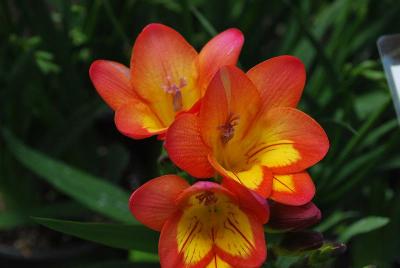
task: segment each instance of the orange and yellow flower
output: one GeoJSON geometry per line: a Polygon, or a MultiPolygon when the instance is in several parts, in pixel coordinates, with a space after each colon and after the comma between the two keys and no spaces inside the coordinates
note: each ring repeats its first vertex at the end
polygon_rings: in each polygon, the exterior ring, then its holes
{"type": "Polygon", "coordinates": [[[269,217],[269,211],[266,200],[235,182],[229,181],[222,185],[212,182],[200,181],[191,186],[183,179],[174,175],[166,175],[149,181],[134,192],[130,199],[130,210],[137,219],[148,227],[161,232],[159,243],[159,252],[161,267],[166,268],[197,268],[260,267],[266,258],[266,247],[263,224],[267,222],[269,217]]]}
{"type": "Polygon", "coordinates": [[[225,179],[232,179],[265,197],[288,205],[302,205],[309,202],[315,194],[315,187],[309,175],[305,170],[319,161],[325,156],[329,147],[329,141],[324,131],[316,121],[296,108],[305,83],[305,72],[303,64],[297,58],[289,56],[280,56],[258,64],[246,74],[234,66],[227,66],[220,69],[213,78],[202,100],[199,114],[183,114],[176,119],[167,132],[165,146],[170,157],[175,164],[193,176],[199,178],[213,177],[216,171],[225,179]]]}
{"type": "Polygon", "coordinates": [[[97,91],[104,100],[115,112],[115,123],[120,132],[132,138],[139,139],[165,133],[177,114],[190,110],[203,95],[208,83],[219,68],[225,65],[235,65],[237,61],[244,39],[242,33],[236,29],[229,29],[221,33],[208,42],[199,53],[176,31],[161,24],[150,24],[144,28],[137,38],[134,44],[129,68],[117,62],[102,60],[97,60],[91,65],[89,73],[92,81],[97,91]]]}

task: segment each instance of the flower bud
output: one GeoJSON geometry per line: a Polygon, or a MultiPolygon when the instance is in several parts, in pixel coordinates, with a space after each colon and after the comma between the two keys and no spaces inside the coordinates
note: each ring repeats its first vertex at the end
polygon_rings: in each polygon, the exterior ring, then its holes
{"type": "Polygon", "coordinates": [[[269,228],[287,231],[296,231],[301,230],[313,225],[318,222],[321,218],[321,213],[319,209],[311,202],[301,206],[290,206],[277,203],[270,204],[270,220],[268,224],[269,228]]]}
{"type": "Polygon", "coordinates": [[[293,252],[305,251],[312,250],[320,248],[323,244],[323,237],[321,233],[313,231],[302,231],[298,232],[290,232],[285,235],[280,245],[280,247],[288,251],[293,252]]]}

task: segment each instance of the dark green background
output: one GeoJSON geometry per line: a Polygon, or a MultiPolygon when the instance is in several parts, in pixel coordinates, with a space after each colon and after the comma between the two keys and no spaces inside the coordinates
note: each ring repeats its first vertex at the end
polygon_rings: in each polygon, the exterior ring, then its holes
{"type": "MultiPolygon", "coordinates": [[[[377,39],[382,35],[400,32],[400,2],[396,0],[274,1],[253,0],[209,1],[202,0],[188,1],[153,0],[149,1],[111,1],[103,0],[81,1],[12,1],[0,0],[0,125],[3,135],[0,139],[0,235],[32,224],[31,215],[92,221],[97,220],[86,211],[87,207],[101,214],[101,209],[78,199],[70,201],[68,192],[48,182],[58,176],[57,170],[50,174],[46,170],[46,164],[25,158],[27,152],[16,149],[15,141],[5,138],[13,135],[25,144],[73,167],[103,178],[129,192],[140,184],[158,174],[156,163],[161,144],[154,139],[143,141],[132,141],[117,132],[113,124],[113,115],[97,95],[88,77],[88,68],[95,59],[110,59],[128,65],[131,48],[137,35],[146,24],[153,22],[161,22],[178,30],[196,49],[200,49],[214,34],[234,26],[244,31],[245,41],[239,64],[245,70],[270,57],[285,54],[295,55],[304,61],[307,69],[307,83],[300,108],[314,117],[326,130],[332,144],[327,157],[310,171],[317,185],[316,203],[324,213],[321,229],[328,240],[348,240],[348,251],[338,258],[341,266],[362,267],[373,263],[381,267],[397,267],[400,262],[400,133],[376,46],[377,39]],[[49,205],[60,205],[63,209],[56,207],[44,213],[41,208],[49,209],[49,205]],[[47,176],[46,182],[40,179],[47,176]]],[[[271,267],[285,267],[281,264],[271,261],[271,267]]]]}

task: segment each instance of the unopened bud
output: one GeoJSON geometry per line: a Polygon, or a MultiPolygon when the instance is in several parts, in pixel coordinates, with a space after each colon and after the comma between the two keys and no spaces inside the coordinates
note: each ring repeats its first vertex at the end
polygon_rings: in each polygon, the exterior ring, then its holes
{"type": "Polygon", "coordinates": [[[275,203],[270,204],[270,220],[268,224],[269,228],[287,231],[296,231],[304,229],[315,224],[320,221],[321,217],[321,213],[319,209],[311,202],[301,206],[291,206],[275,203]]]}
{"type": "Polygon", "coordinates": [[[295,252],[313,250],[320,248],[323,244],[323,237],[321,233],[312,231],[302,231],[298,232],[290,232],[286,234],[282,241],[280,245],[281,248],[291,252],[295,252]]]}

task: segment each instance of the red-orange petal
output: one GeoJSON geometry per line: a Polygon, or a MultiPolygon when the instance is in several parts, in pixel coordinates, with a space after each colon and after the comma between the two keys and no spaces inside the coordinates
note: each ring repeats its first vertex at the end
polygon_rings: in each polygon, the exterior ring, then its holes
{"type": "Polygon", "coordinates": [[[165,147],[171,160],[179,167],[187,172],[191,175],[198,178],[209,178],[214,176],[215,171],[208,161],[207,155],[208,157],[209,150],[203,142],[199,130],[198,118],[196,115],[188,114],[181,114],[170,127],[167,132],[165,144],[165,147]]]}
{"type": "Polygon", "coordinates": [[[173,215],[176,211],[175,199],[182,191],[189,187],[189,184],[183,178],[173,175],[166,175],[151,180],[146,183],[136,190],[131,196],[129,202],[129,208],[136,219],[148,227],[157,231],[160,231],[166,220],[173,215]]]}
{"type": "Polygon", "coordinates": [[[279,203],[289,205],[298,206],[303,205],[311,201],[315,194],[315,187],[313,182],[311,178],[307,172],[298,173],[283,175],[274,174],[273,178],[274,176],[271,196],[269,198],[279,203]]]}
{"type": "Polygon", "coordinates": [[[234,66],[225,66],[216,73],[205,94],[202,101],[202,106],[199,113],[201,134],[205,143],[209,146],[217,153],[223,150],[225,154],[236,154],[242,147],[253,141],[249,140],[241,140],[247,133],[261,105],[260,96],[256,88],[243,72],[238,68],[234,66]],[[235,129],[231,136],[229,129],[231,125],[235,129]]]}
{"type": "Polygon", "coordinates": [[[269,59],[255,66],[247,72],[248,77],[250,78],[260,92],[262,97],[264,109],[269,109],[273,107],[296,107],[300,99],[306,80],[306,74],[304,64],[296,57],[284,55],[286,56],[280,56],[269,59]]]}
{"type": "Polygon", "coordinates": [[[131,75],[132,83],[135,88],[136,93],[148,102],[151,107],[157,114],[164,125],[169,126],[175,118],[175,112],[182,110],[188,110],[200,97],[200,90],[197,86],[197,69],[196,65],[197,53],[191,45],[177,32],[171,28],[161,24],[154,23],[146,26],[136,39],[132,52],[131,63],[131,75]],[[175,87],[180,87],[180,94],[178,99],[171,93],[166,92],[175,87]],[[175,101],[179,101],[178,105],[175,101]]]}
{"type": "Polygon", "coordinates": [[[220,68],[227,65],[236,65],[244,40],[244,36],[240,30],[233,28],[222,32],[213,38],[204,46],[199,54],[198,62],[199,72],[199,84],[202,89],[203,93],[206,89],[209,83],[214,75],[218,70],[220,68]]]}
{"type": "Polygon", "coordinates": [[[159,134],[164,133],[167,129],[160,121],[155,113],[151,110],[149,106],[141,101],[137,100],[134,100],[123,105],[116,110],[115,117],[115,123],[118,130],[123,134],[129,137],[136,139],[141,139],[149,137],[155,135],[159,134]]]}
{"type": "Polygon", "coordinates": [[[253,131],[263,134],[258,141],[259,145],[254,147],[248,154],[252,160],[258,159],[259,163],[271,169],[273,173],[286,174],[300,172],[319,162],[326,154],[329,148],[329,141],[325,132],[316,121],[306,114],[294,108],[286,107],[278,107],[272,109],[260,119],[253,131]]]}
{"type": "Polygon", "coordinates": [[[113,110],[117,109],[127,102],[128,102],[137,97],[131,85],[130,80],[130,70],[125,66],[119,63],[111,61],[101,60],[95,60],[91,65],[89,70],[89,74],[92,81],[97,91],[102,98],[113,110]]]}
{"type": "Polygon", "coordinates": [[[232,179],[223,178],[222,186],[226,188],[230,191],[235,194],[241,207],[255,214],[264,225],[268,221],[270,214],[269,207],[266,199],[254,191],[250,190],[246,187],[232,179]]]}

